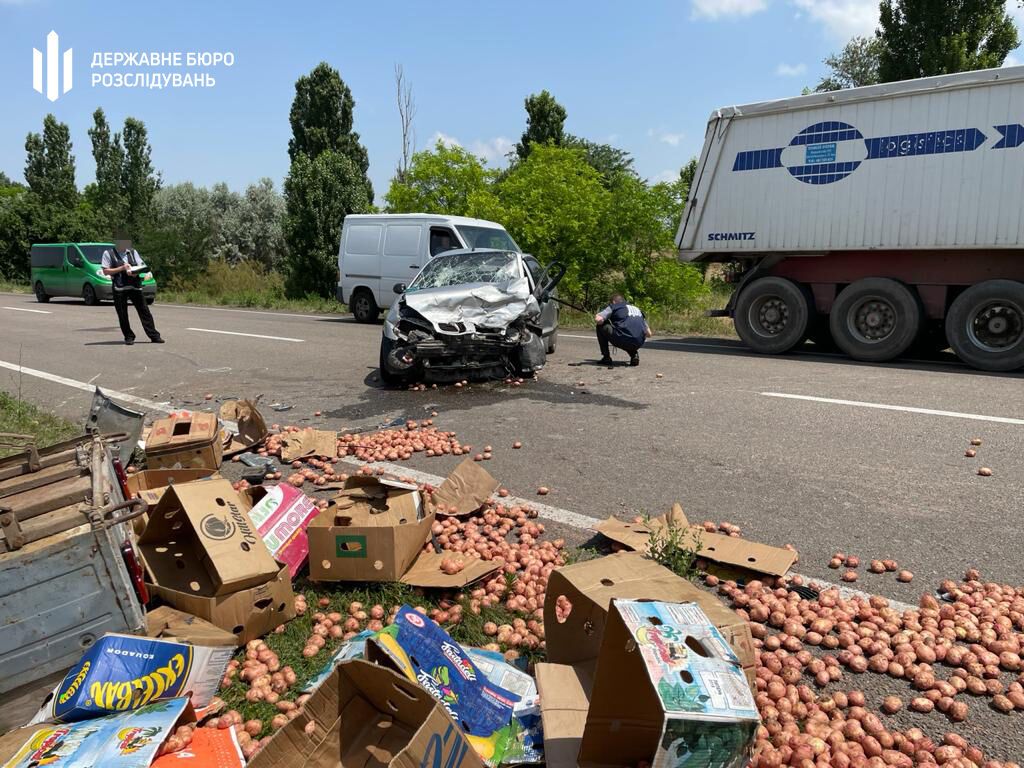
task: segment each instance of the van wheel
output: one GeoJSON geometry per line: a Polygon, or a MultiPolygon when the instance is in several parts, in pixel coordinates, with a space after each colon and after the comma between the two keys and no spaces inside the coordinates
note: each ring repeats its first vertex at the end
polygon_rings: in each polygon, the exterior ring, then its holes
{"type": "Polygon", "coordinates": [[[100,300],[98,298],[92,285],[88,283],[86,283],[83,288],[82,293],[82,298],[86,305],[91,306],[95,306],[100,304],[100,300]]]}
{"type": "Polygon", "coordinates": [[[47,295],[41,282],[37,281],[34,286],[34,291],[37,302],[42,303],[48,303],[51,297],[47,295]]]}
{"type": "Polygon", "coordinates": [[[854,359],[869,362],[883,362],[896,358],[908,350],[918,336],[922,320],[922,309],[917,295],[904,284],[890,278],[865,278],[848,285],[839,295],[830,313],[830,326],[833,338],[840,349],[854,359]]]}
{"type": "Polygon", "coordinates": [[[355,319],[361,323],[370,323],[375,322],[378,318],[380,311],[371,293],[365,289],[360,289],[351,296],[350,303],[350,308],[355,319]]]}
{"type": "Polygon", "coordinates": [[[1005,372],[1024,368],[1024,283],[998,279],[979,283],[965,290],[952,304],[946,317],[946,334],[952,349],[960,359],[975,368],[986,371],[1005,372]]]}
{"type": "Polygon", "coordinates": [[[772,276],[767,276],[756,280],[742,290],[737,300],[734,321],[738,335],[754,351],[765,354],[784,354],[805,340],[810,326],[810,319],[814,304],[809,289],[789,279],[772,276]]]}

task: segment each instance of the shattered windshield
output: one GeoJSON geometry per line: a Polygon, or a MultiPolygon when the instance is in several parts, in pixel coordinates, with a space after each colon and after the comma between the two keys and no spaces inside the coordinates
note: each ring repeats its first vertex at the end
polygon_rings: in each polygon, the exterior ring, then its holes
{"type": "Polygon", "coordinates": [[[494,251],[488,252],[460,253],[439,256],[428,263],[409,287],[409,290],[443,287],[471,283],[496,283],[509,281],[520,277],[516,255],[510,252],[494,251]]]}
{"type": "Polygon", "coordinates": [[[458,225],[456,228],[470,249],[484,249],[507,250],[520,252],[520,248],[504,229],[489,227],[458,225]]]}

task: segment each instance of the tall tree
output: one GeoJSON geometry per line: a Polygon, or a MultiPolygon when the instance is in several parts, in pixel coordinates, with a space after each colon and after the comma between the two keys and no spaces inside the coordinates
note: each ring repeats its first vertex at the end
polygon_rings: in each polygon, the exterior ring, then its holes
{"type": "Polygon", "coordinates": [[[495,174],[485,169],[480,159],[460,146],[446,144],[439,139],[433,150],[425,150],[414,154],[403,180],[396,174],[385,197],[388,211],[396,213],[414,212],[437,213],[451,215],[468,215],[473,196],[487,192],[487,186],[495,174]]]}
{"type": "Polygon", "coordinates": [[[413,126],[413,122],[416,112],[416,106],[413,97],[411,84],[405,79],[403,65],[395,64],[396,99],[400,118],[402,138],[402,149],[398,167],[396,171],[396,179],[403,182],[409,169],[415,147],[415,132],[413,126]]]}
{"type": "Polygon", "coordinates": [[[633,159],[628,151],[620,149],[609,144],[593,142],[587,139],[571,135],[566,135],[564,141],[564,147],[583,149],[585,161],[600,174],[606,187],[610,186],[619,175],[624,174],[636,177],[636,172],[633,166],[633,159]]]}
{"type": "Polygon", "coordinates": [[[339,151],[325,150],[312,159],[304,154],[299,154],[292,163],[284,186],[285,206],[284,232],[288,247],[286,262],[288,268],[287,289],[292,296],[318,295],[328,298],[334,294],[336,279],[336,260],[343,220],[347,214],[367,212],[370,206],[363,174],[348,156],[339,151]]]}
{"type": "Polygon", "coordinates": [[[155,194],[159,190],[161,183],[160,175],[155,171],[151,159],[151,147],[148,140],[147,131],[142,121],[130,117],[125,120],[123,131],[124,159],[121,171],[121,184],[124,202],[124,213],[126,225],[131,233],[137,234],[150,214],[155,194]]]}
{"type": "Polygon", "coordinates": [[[565,108],[546,90],[542,90],[540,94],[532,94],[524,100],[524,104],[527,114],[527,126],[515,150],[520,159],[525,159],[529,154],[533,144],[552,144],[560,147],[564,141],[564,124],[567,114],[565,108]]]}
{"type": "Polygon", "coordinates": [[[123,214],[122,172],[125,160],[125,154],[121,142],[121,136],[117,133],[111,134],[111,130],[101,107],[93,113],[94,126],[87,131],[92,143],[92,153],[96,165],[95,182],[87,191],[95,207],[115,223],[123,214]]]}
{"type": "Polygon", "coordinates": [[[59,122],[50,114],[45,117],[42,135],[34,133],[27,134],[25,146],[27,156],[25,171],[25,178],[31,191],[36,194],[44,205],[56,205],[71,209],[77,203],[78,193],[75,181],[75,163],[69,129],[66,124],[59,122]]]}
{"type": "Polygon", "coordinates": [[[353,131],[355,103],[349,88],[342,79],[338,71],[323,61],[307,75],[300,77],[296,83],[295,94],[289,117],[293,135],[289,143],[289,158],[294,162],[301,154],[314,161],[321,153],[329,150],[339,152],[349,158],[362,175],[368,199],[373,200],[373,189],[367,175],[369,164],[367,151],[360,142],[359,134],[353,131]]]}
{"type": "Polygon", "coordinates": [[[884,45],[880,60],[879,74],[882,82],[900,80],[1001,66],[1007,56],[1020,42],[1015,24],[1006,10],[1005,0],[883,0],[880,4],[880,24],[879,35],[884,45]]]}
{"type": "Polygon", "coordinates": [[[839,53],[834,53],[824,60],[825,65],[829,67],[831,73],[821,80],[815,89],[816,92],[827,92],[876,84],[880,82],[879,75],[880,59],[885,47],[883,41],[876,35],[868,37],[858,36],[851,39],[839,53]]]}

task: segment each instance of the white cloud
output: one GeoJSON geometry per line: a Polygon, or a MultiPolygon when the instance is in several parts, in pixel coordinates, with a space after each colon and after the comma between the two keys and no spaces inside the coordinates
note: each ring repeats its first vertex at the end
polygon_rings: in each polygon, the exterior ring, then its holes
{"type": "Polygon", "coordinates": [[[677,180],[679,177],[679,169],[666,169],[653,176],[648,182],[652,184],[663,183],[670,183],[677,180]]]}
{"type": "Polygon", "coordinates": [[[697,18],[715,19],[745,17],[764,10],[768,7],[766,0],[691,0],[692,10],[692,17],[697,18]]]}
{"type": "Polygon", "coordinates": [[[785,63],[780,63],[776,69],[776,75],[783,77],[798,77],[807,73],[807,66],[803,63],[792,65],[785,63]]]}
{"type": "Polygon", "coordinates": [[[469,151],[485,160],[490,166],[503,164],[506,160],[506,155],[514,150],[516,143],[510,139],[500,136],[487,140],[476,140],[469,146],[469,151]]]}
{"type": "Polygon", "coordinates": [[[870,35],[877,27],[879,11],[879,3],[875,0],[791,0],[796,7],[806,12],[811,19],[822,23],[830,34],[839,39],[844,41],[856,35],[870,35]]]}
{"type": "Polygon", "coordinates": [[[677,147],[686,137],[686,134],[682,132],[671,132],[662,128],[654,129],[652,128],[647,131],[648,136],[656,139],[661,142],[673,147],[677,147]]]}
{"type": "Polygon", "coordinates": [[[453,147],[462,147],[461,142],[457,139],[442,132],[438,131],[431,136],[429,143],[429,148],[433,148],[439,141],[446,146],[453,147]]]}

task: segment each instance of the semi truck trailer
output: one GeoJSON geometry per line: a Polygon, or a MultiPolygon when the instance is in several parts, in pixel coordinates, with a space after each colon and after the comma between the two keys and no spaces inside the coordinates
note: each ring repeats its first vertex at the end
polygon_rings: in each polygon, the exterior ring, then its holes
{"type": "Polygon", "coordinates": [[[735,288],[726,308],[713,314],[732,317],[739,337],[757,353],[783,354],[807,340],[835,346],[858,361],[883,362],[922,348],[951,349],[966,364],[986,371],[1012,371],[1024,367],[1024,66],[919,79],[718,109],[709,118],[704,145],[676,239],[681,261],[722,263],[735,288]]]}

